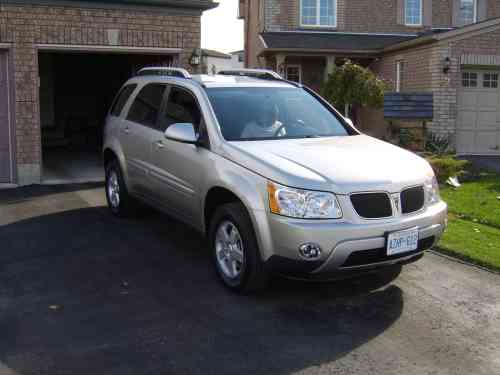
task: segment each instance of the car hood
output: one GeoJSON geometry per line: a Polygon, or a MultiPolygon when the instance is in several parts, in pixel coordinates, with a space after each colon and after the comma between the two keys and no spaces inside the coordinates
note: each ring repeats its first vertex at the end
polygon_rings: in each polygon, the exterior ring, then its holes
{"type": "Polygon", "coordinates": [[[432,168],[423,158],[401,148],[365,135],[306,139],[228,142],[223,145],[224,155],[234,162],[280,184],[306,189],[332,191],[339,194],[346,194],[363,191],[380,191],[397,192],[408,186],[420,184],[433,176],[432,168]]]}

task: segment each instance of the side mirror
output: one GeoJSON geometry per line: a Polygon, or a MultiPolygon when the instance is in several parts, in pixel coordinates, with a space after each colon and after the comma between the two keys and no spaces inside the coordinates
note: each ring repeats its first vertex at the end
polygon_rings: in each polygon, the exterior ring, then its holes
{"type": "Polygon", "coordinates": [[[190,123],[176,123],[171,125],[166,129],[164,134],[165,138],[171,140],[183,143],[191,144],[195,144],[198,142],[198,138],[196,134],[194,129],[194,125],[190,123]]]}
{"type": "Polygon", "coordinates": [[[353,122],[350,118],[344,117],[344,118],[348,125],[349,125],[354,128],[355,127],[353,122]]]}

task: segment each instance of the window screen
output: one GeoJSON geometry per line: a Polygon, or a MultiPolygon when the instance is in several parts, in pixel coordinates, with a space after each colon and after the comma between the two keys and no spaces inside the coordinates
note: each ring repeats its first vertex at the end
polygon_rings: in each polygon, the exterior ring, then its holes
{"type": "Polygon", "coordinates": [[[156,124],[165,89],[165,85],[159,84],[149,84],[141,89],[130,109],[127,120],[147,126],[154,127],[156,124]]]}
{"type": "Polygon", "coordinates": [[[122,89],[117,96],[114,102],[110,111],[111,115],[116,117],[120,116],[121,113],[124,107],[130,96],[138,85],[134,84],[132,85],[128,85],[122,88],[122,89]]]}
{"type": "Polygon", "coordinates": [[[460,0],[460,20],[463,25],[471,24],[472,23],[476,22],[476,1],[474,0],[460,0]]]}
{"type": "Polygon", "coordinates": [[[422,0],[405,0],[405,25],[422,25],[422,0]]]}

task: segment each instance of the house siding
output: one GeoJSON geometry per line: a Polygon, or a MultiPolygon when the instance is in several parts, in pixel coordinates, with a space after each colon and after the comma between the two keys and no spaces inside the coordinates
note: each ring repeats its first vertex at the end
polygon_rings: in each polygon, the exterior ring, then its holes
{"type": "Polygon", "coordinates": [[[40,177],[41,151],[41,141],[38,84],[38,51],[36,45],[43,44],[93,46],[111,45],[116,46],[162,48],[181,48],[183,52],[179,57],[179,65],[187,67],[190,54],[194,48],[200,48],[200,18],[199,13],[171,14],[167,11],[157,12],[150,10],[137,10],[130,7],[121,9],[115,8],[103,9],[102,3],[99,8],[67,6],[54,6],[2,4],[0,8],[0,43],[9,43],[12,49],[15,83],[15,106],[18,176],[20,184],[38,182],[40,177]]]}

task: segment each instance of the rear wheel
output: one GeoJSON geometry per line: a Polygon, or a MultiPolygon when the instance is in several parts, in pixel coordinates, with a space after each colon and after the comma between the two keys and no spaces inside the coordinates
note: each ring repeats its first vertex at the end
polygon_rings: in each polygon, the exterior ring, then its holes
{"type": "Polygon", "coordinates": [[[217,274],[226,287],[236,292],[245,293],[257,290],[266,286],[269,279],[269,275],[264,268],[257,242],[254,232],[252,223],[245,207],[240,203],[230,203],[222,206],[217,209],[211,221],[209,232],[210,243],[212,248],[212,256],[217,274]]]}
{"type": "Polygon", "coordinates": [[[118,161],[116,159],[109,162],[105,167],[106,171],[105,185],[107,202],[109,208],[113,214],[119,217],[127,217],[132,213],[133,209],[132,210],[133,203],[132,198],[129,194],[126,186],[124,182],[123,175],[118,161]]]}

